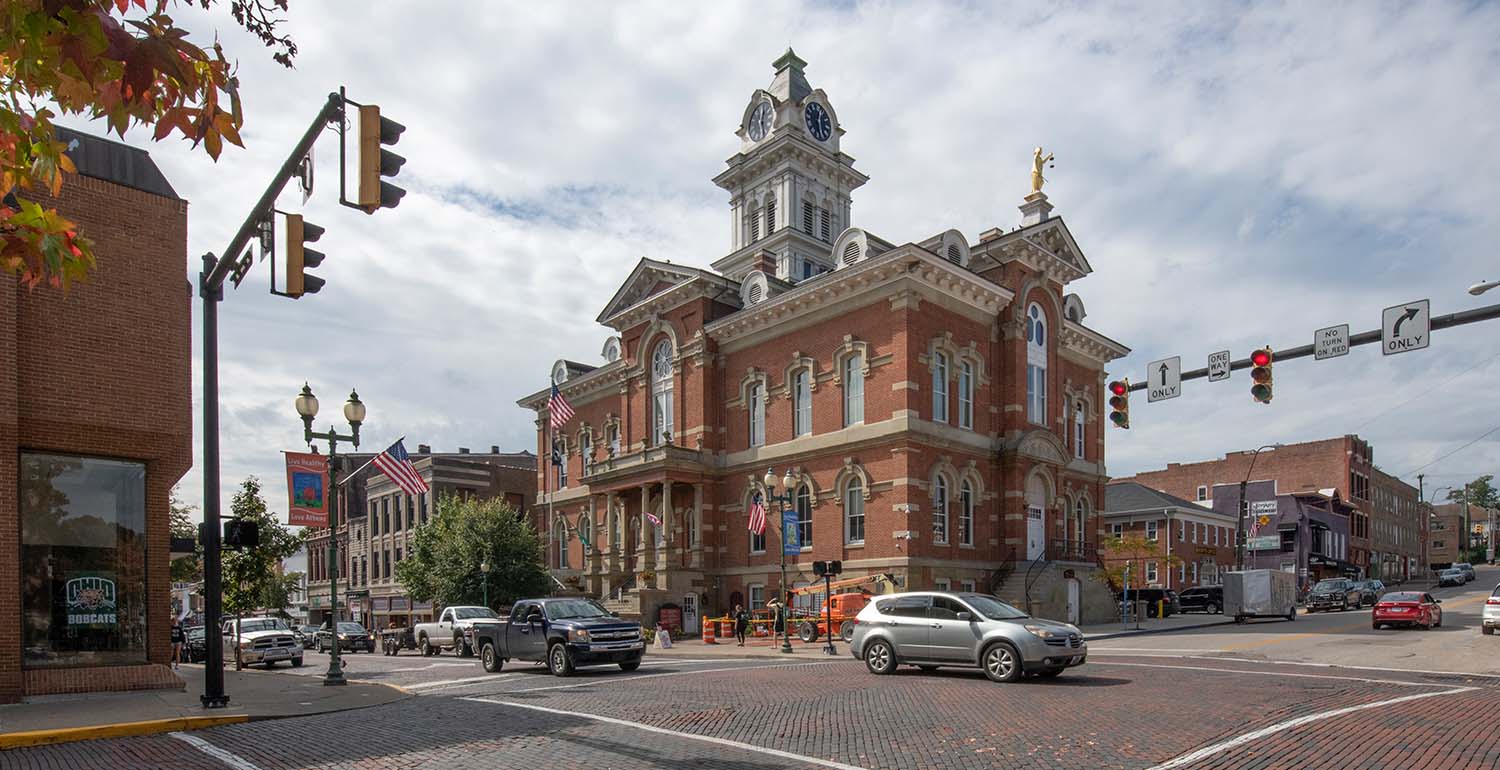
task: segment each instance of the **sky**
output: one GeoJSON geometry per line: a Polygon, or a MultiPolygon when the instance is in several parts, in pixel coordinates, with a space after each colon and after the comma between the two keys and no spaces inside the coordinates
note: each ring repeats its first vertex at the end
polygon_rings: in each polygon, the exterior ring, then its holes
{"type": "MultiPolygon", "coordinates": [[[[740,146],[734,132],[753,90],[770,85],[773,59],[794,46],[814,88],[825,89],[846,132],[841,145],[871,181],[854,194],[853,223],[899,245],[955,227],[968,236],[1018,225],[1035,145],[1057,155],[1046,190],[1095,270],[1068,287],[1085,301],[1088,325],[1134,350],[1108,371],[1140,380],[1149,361],[1181,355],[1185,370],[1203,367],[1210,352],[1309,344],[1315,329],[1348,322],[1353,333],[1378,328],[1382,307],[1429,297],[1436,316],[1500,300],[1465,293],[1479,279],[1500,279],[1500,152],[1500,5],[1475,3],[1081,3],[1052,8],[1033,3],[593,3],[343,2],[293,2],[284,27],[301,49],[289,71],[223,12],[177,6],[172,13],[203,44],[217,36],[237,66],[245,106],[244,149],[229,147],[216,164],[184,142],[132,131],[189,204],[189,272],[196,276],[201,253],[221,251],[328,94],[341,86],[407,127],[395,151],[408,159],[397,181],[409,191],[398,207],[369,215],[337,205],[337,135],[328,132],[316,147],[316,189],[305,206],[293,186],[278,203],[323,226],[323,292],[293,301],[269,295],[264,262],[220,307],[222,477],[226,504],[240,478],[258,473],[280,509],[281,450],[301,447],[301,425],[291,402],[306,380],[324,404],[317,429],[344,428],[338,406],[353,387],[369,407],[361,448],[378,449],[398,437],[444,450],[534,449],[534,417],[514,401],[542,388],[555,358],[597,363],[608,330],[592,321],[640,256],[705,267],[729,251],[727,195],[709,181],[740,146]]],[[[1130,431],[1108,430],[1106,467],[1114,477],[1258,446],[1356,433],[1373,443],[1377,465],[1412,481],[1420,467],[1428,491],[1496,470],[1500,431],[1438,461],[1500,423],[1494,403],[1500,321],[1437,332],[1428,350],[1384,357],[1373,344],[1332,360],[1278,364],[1272,405],[1254,404],[1244,370],[1224,382],[1187,381],[1182,398],[1150,405],[1136,393],[1130,431]]],[[[180,482],[184,499],[201,502],[201,465],[180,482]]],[[[201,352],[195,302],[194,356],[201,352]]]]}

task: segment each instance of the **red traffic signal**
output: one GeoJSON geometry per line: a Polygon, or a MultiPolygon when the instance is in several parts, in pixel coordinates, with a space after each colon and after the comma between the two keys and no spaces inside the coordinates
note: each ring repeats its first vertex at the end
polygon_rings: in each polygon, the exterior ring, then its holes
{"type": "Polygon", "coordinates": [[[1111,382],[1108,386],[1111,396],[1109,400],[1111,422],[1118,427],[1124,429],[1129,429],[1129,383],[1126,379],[1111,382]]]}
{"type": "Polygon", "coordinates": [[[1257,403],[1269,404],[1273,397],[1273,353],[1271,347],[1267,347],[1253,351],[1250,358],[1253,367],[1250,375],[1253,383],[1251,390],[1252,397],[1257,403]]]}

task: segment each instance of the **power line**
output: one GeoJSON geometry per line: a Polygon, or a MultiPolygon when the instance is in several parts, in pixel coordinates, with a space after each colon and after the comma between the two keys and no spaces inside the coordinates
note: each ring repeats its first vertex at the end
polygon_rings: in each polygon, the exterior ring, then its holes
{"type": "Polygon", "coordinates": [[[1495,360],[1500,357],[1500,352],[1475,364],[1442,382],[1427,389],[1401,402],[1378,413],[1354,428],[1351,432],[1355,433],[1384,416],[1421,398],[1449,384],[1459,378],[1495,360]]]}
{"type": "Polygon", "coordinates": [[[1500,430],[1500,425],[1497,425],[1479,436],[1454,450],[1408,472],[1405,476],[1409,476],[1461,451],[1477,443],[1492,434],[1500,430]]]}

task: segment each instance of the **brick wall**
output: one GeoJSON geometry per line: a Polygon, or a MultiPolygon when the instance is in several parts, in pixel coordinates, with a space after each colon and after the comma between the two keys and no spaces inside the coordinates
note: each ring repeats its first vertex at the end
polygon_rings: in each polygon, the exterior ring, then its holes
{"type": "Polygon", "coordinates": [[[17,462],[20,451],[47,451],[127,459],[146,463],[149,665],[88,669],[21,670],[21,633],[18,621],[0,623],[0,701],[40,693],[182,685],[168,670],[170,609],[168,506],[170,490],[192,464],[190,324],[191,292],[186,271],[186,203],[87,177],[70,177],[56,206],[94,241],[99,261],[87,280],[65,291],[51,288],[23,289],[10,275],[0,276],[0,566],[0,617],[19,619],[17,462]]]}

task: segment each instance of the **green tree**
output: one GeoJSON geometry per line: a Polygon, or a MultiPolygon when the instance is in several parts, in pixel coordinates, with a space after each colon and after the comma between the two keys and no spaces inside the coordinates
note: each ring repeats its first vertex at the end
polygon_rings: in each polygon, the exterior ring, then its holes
{"type": "Polygon", "coordinates": [[[254,612],[262,608],[283,616],[290,590],[297,584],[279,571],[282,561],[297,552],[304,544],[304,535],[292,532],[269,511],[257,477],[251,475],[243,481],[231,504],[231,517],[257,523],[259,532],[259,543],[255,548],[223,551],[223,602],[226,613],[231,614],[254,612]]]}
{"type": "Polygon", "coordinates": [[[1491,508],[1500,507],[1500,493],[1493,485],[1493,474],[1486,474],[1480,476],[1462,487],[1455,487],[1448,494],[1448,499],[1453,502],[1462,503],[1467,502],[1471,505],[1487,509],[1491,508]]]}
{"type": "Polygon", "coordinates": [[[1129,567],[1129,588],[1134,589],[1147,587],[1146,572],[1146,562],[1157,561],[1159,580],[1170,569],[1183,562],[1179,557],[1165,553],[1161,540],[1148,540],[1142,533],[1126,532],[1120,536],[1107,538],[1102,544],[1106,553],[1103,560],[1103,569],[1095,573],[1098,579],[1107,583],[1113,591],[1121,591],[1126,585],[1127,564],[1129,567]]]}
{"type": "MultiPolygon", "coordinates": [[[[33,192],[57,198],[67,173],[76,171],[51,122],[58,114],[107,121],[109,130],[122,136],[134,125],[154,126],[155,141],[177,133],[216,160],[225,142],[241,146],[242,116],[237,76],[217,41],[208,51],[187,41],[188,34],[167,14],[168,0],[7,0],[0,12],[0,202],[0,273],[16,274],[28,288],[44,283],[58,287],[84,277],[96,260],[91,243],[72,222],[33,199],[33,192]]],[[[227,5],[236,22],[274,50],[273,58],[289,68],[297,46],[276,30],[288,0],[180,0],[183,5],[207,7],[227,5]]]]}
{"type": "Polygon", "coordinates": [[[552,582],[542,562],[543,546],[535,529],[504,500],[464,500],[450,496],[439,499],[435,516],[416,530],[409,558],[397,564],[396,576],[414,599],[446,605],[482,605],[486,584],[479,565],[489,562],[488,593],[492,608],[549,593],[552,582]]]}
{"type": "MultiPolygon", "coordinates": [[[[181,501],[177,488],[173,488],[169,503],[170,519],[170,533],[173,538],[191,538],[196,544],[198,539],[198,528],[192,517],[192,513],[197,507],[181,501]]],[[[180,557],[172,560],[170,573],[172,582],[192,583],[201,579],[201,542],[196,547],[193,555],[180,557]]]]}

